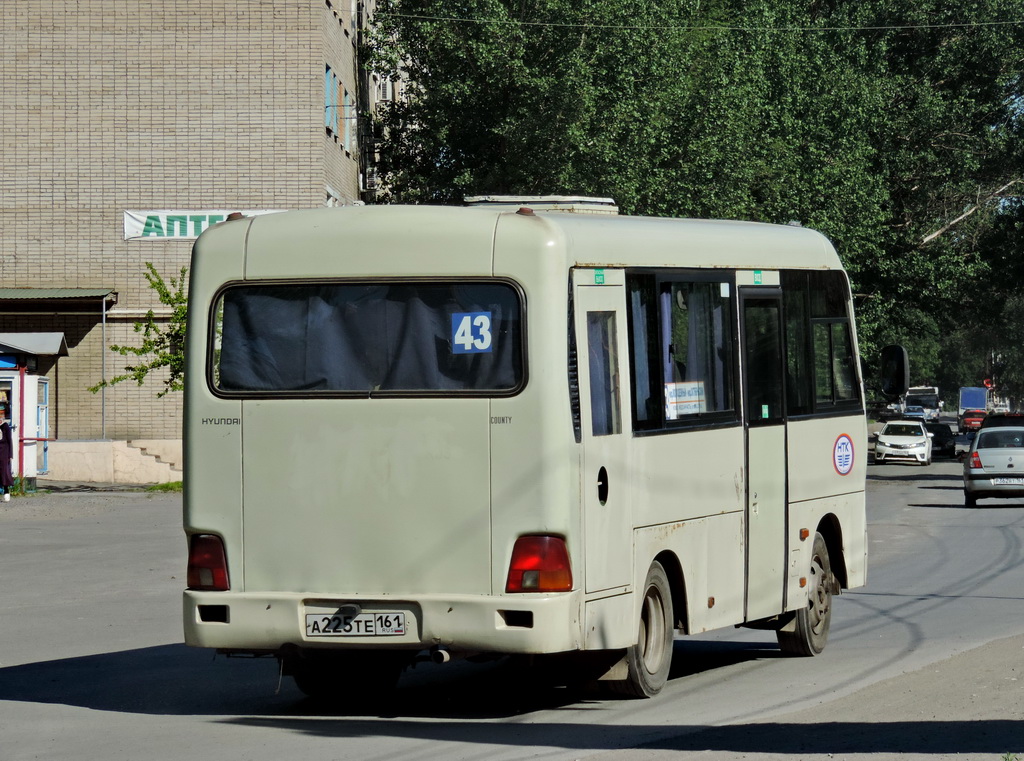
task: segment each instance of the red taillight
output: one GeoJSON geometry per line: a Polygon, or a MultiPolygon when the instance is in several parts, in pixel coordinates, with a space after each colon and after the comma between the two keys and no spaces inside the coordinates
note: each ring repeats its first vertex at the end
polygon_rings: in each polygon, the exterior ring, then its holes
{"type": "Polygon", "coordinates": [[[971,462],[970,467],[976,469],[982,469],[983,467],[980,457],[977,451],[974,451],[971,456],[971,462]]]}
{"type": "Polygon", "coordinates": [[[230,587],[223,541],[219,536],[201,534],[191,536],[187,573],[187,584],[189,589],[209,591],[227,591],[230,587]]]}
{"type": "Polygon", "coordinates": [[[550,536],[522,536],[516,540],[512,553],[506,586],[506,592],[558,592],[571,591],[573,584],[570,560],[565,542],[562,538],[550,536]]]}

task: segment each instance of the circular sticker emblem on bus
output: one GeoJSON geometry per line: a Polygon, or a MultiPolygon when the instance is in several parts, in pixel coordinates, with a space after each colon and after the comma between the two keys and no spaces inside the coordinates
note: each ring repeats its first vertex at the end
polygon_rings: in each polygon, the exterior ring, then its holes
{"type": "Polygon", "coordinates": [[[854,461],[854,445],[849,435],[845,434],[841,434],[835,441],[833,451],[833,456],[834,466],[837,473],[844,476],[850,473],[853,467],[854,461]]]}

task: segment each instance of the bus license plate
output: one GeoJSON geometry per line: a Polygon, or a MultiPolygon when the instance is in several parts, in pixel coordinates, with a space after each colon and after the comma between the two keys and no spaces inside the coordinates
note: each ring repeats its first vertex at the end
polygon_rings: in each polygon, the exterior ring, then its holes
{"type": "Polygon", "coordinates": [[[1019,477],[1015,478],[993,478],[992,481],[993,485],[1024,485],[1024,478],[1019,477]]]}
{"type": "Polygon", "coordinates": [[[349,614],[306,614],[306,636],[311,637],[363,637],[400,636],[406,634],[406,620],[404,612],[377,612],[366,612],[355,615],[349,614]]]}

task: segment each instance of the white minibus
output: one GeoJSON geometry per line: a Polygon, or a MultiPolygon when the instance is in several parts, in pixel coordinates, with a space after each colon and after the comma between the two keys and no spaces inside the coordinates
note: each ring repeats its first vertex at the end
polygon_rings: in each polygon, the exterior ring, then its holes
{"type": "Polygon", "coordinates": [[[183,623],[187,644],[234,655],[275,656],[307,695],[352,699],[393,685],[412,660],[492,655],[558,655],[625,694],[649,697],[661,691],[669,672],[674,636],[739,625],[772,629],[786,653],[815,656],[827,644],[833,596],[864,584],[866,569],[865,474],[868,439],[849,283],[834,249],[824,236],[803,227],[543,211],[540,205],[502,208],[379,206],[329,208],[232,219],[204,231],[193,248],[187,342],[185,530],[190,548],[183,623]]]}

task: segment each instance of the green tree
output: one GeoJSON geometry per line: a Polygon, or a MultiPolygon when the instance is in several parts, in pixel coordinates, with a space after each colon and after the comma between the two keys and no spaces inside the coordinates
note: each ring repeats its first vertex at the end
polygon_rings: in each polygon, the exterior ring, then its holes
{"type": "Polygon", "coordinates": [[[134,331],[141,334],[143,339],[141,346],[112,345],[110,349],[123,356],[138,357],[140,362],[125,366],[125,372],[89,388],[94,394],[102,388],[132,379],[141,387],[151,372],[166,371],[166,375],[162,378],[162,389],[156,396],[161,397],[172,391],[183,390],[185,365],[184,354],[187,307],[186,277],[188,268],[182,267],[178,278],[170,277],[166,282],[151,262],[146,262],[146,270],[144,274],[151,289],[155,291],[161,304],[171,308],[170,316],[164,324],[157,322],[153,309],[148,311],[145,321],[134,323],[134,331]]]}
{"type": "Polygon", "coordinates": [[[381,0],[371,50],[373,63],[383,74],[408,81],[406,100],[393,103],[377,124],[385,202],[452,203],[467,195],[493,193],[576,193],[614,197],[625,213],[801,222],[831,237],[854,280],[863,353],[871,357],[890,339],[912,347],[921,368],[940,366],[944,338],[962,326],[960,308],[992,270],[985,243],[1024,172],[1020,135],[1024,0],[677,0],[638,4],[615,0],[381,0]]]}
{"type": "Polygon", "coordinates": [[[1006,204],[997,224],[985,238],[987,257],[993,275],[984,293],[976,294],[976,309],[985,309],[990,316],[982,345],[987,351],[986,376],[994,379],[997,395],[1011,399],[1016,405],[1024,401],[1024,202],[1019,200],[1006,204]]]}

